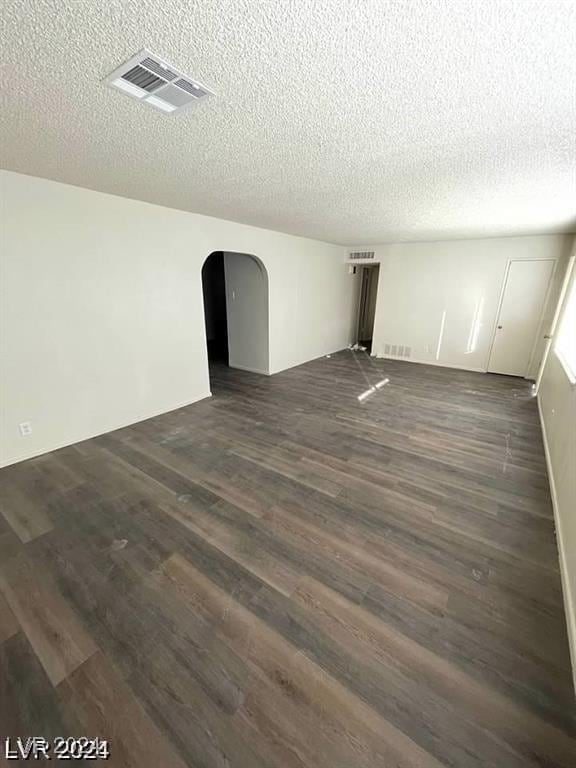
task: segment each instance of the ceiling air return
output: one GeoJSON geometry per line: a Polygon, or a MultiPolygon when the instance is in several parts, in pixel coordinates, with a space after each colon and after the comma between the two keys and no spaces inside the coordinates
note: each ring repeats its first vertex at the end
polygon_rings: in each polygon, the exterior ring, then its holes
{"type": "Polygon", "coordinates": [[[167,113],[178,112],[214,93],[210,90],[165,62],[159,57],[144,48],[124,64],[112,72],[104,81],[111,87],[118,89],[160,111],[167,113]]]}

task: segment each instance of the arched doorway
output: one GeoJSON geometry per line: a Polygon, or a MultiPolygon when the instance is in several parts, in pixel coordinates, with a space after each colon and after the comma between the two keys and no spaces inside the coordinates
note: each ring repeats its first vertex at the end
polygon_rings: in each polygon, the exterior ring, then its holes
{"type": "Polygon", "coordinates": [[[265,374],[269,374],[269,304],[268,275],[264,264],[256,257],[249,254],[217,251],[209,255],[202,268],[202,280],[208,356],[211,367],[226,365],[230,367],[265,374]]]}

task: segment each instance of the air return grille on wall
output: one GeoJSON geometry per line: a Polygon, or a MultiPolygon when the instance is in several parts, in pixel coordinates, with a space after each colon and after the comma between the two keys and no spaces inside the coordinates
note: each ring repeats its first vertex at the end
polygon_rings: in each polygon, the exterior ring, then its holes
{"type": "Polygon", "coordinates": [[[384,355],[394,357],[407,358],[411,357],[412,348],[408,346],[385,343],[384,346],[384,355]]]}
{"type": "Polygon", "coordinates": [[[158,110],[168,113],[173,113],[188,107],[213,94],[209,89],[165,62],[159,57],[144,48],[104,80],[109,86],[119,90],[132,97],[140,100],[158,110]]]}
{"type": "Polygon", "coordinates": [[[356,252],[349,252],[349,260],[370,260],[375,258],[375,252],[371,251],[365,251],[361,252],[360,251],[356,252]]]}

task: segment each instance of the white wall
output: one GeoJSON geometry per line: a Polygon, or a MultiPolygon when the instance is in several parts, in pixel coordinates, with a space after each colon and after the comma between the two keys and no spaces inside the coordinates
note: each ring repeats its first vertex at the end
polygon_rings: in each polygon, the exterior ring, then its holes
{"type": "MultiPolygon", "coordinates": [[[[576,385],[572,384],[555,353],[553,339],[540,384],[538,399],[546,449],[549,476],[553,500],[564,595],[574,674],[574,684],[576,689],[576,385]]],[[[576,280],[576,268],[572,275],[572,281],[576,280]]]]}
{"type": "Polygon", "coordinates": [[[269,373],[268,279],[265,267],[254,258],[245,254],[225,253],[224,258],[226,281],[226,307],[228,335],[229,366],[262,373],[269,373]]]}
{"type": "Polygon", "coordinates": [[[340,247],[104,194],[10,172],[0,172],[3,208],[1,265],[0,342],[2,372],[0,463],[8,464],[126,425],[208,396],[209,386],[200,269],[207,255],[216,250],[256,254],[268,271],[270,311],[270,369],[272,373],[346,346],[351,339],[354,303],[353,288],[340,247]],[[34,432],[28,437],[19,436],[18,423],[30,420],[34,432]]]}
{"type": "MultiPolygon", "coordinates": [[[[560,287],[563,267],[567,260],[571,236],[557,235],[419,243],[388,244],[371,247],[381,265],[373,342],[373,354],[384,357],[384,343],[398,344],[412,347],[412,359],[416,361],[481,371],[487,370],[491,344],[507,264],[510,259],[555,259],[561,262],[555,273],[548,310],[548,323],[560,287]],[[441,347],[437,356],[443,314],[445,318],[441,347]],[[475,319],[479,315],[478,332],[474,334],[475,319]]],[[[532,377],[536,374],[543,349],[541,343],[528,372],[532,377]]]]}

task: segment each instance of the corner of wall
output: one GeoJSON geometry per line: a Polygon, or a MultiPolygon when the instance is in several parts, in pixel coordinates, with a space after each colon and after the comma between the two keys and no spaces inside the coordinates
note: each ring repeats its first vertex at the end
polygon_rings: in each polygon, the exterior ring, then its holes
{"type": "Polygon", "coordinates": [[[28,450],[24,450],[18,454],[6,457],[0,454],[0,469],[25,461],[36,458],[50,452],[55,451],[125,428],[194,404],[211,397],[213,393],[209,390],[183,402],[174,404],[167,408],[166,407],[149,414],[135,416],[128,421],[124,421],[120,423],[111,423],[96,431],[83,432],[59,441],[37,446],[28,450]]]}

